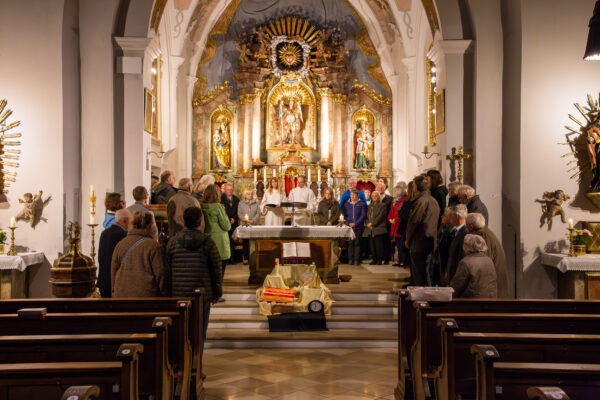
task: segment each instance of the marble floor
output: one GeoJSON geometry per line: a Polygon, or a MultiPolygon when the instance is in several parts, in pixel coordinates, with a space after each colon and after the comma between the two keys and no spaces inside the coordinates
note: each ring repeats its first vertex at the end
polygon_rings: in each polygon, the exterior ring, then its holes
{"type": "Polygon", "coordinates": [[[291,349],[273,350],[251,349],[207,349],[204,354],[204,371],[207,375],[204,385],[207,392],[207,400],[268,400],[272,399],[285,400],[318,400],[322,399],[345,400],[393,399],[393,392],[397,379],[397,349],[291,349]]]}

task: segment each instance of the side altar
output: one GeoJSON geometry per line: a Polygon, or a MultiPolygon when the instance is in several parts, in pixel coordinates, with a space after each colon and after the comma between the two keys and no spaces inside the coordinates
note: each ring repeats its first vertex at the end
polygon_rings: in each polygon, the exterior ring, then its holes
{"type": "Polygon", "coordinates": [[[283,251],[284,243],[295,242],[309,243],[311,260],[316,265],[318,274],[325,283],[339,283],[338,271],[339,259],[339,251],[338,240],[343,239],[351,240],[355,238],[353,230],[347,226],[340,227],[336,226],[252,226],[246,227],[240,226],[233,233],[235,240],[245,239],[250,241],[250,255],[249,260],[250,274],[248,284],[262,284],[266,276],[270,274],[275,264],[275,260],[283,258],[283,251]]]}

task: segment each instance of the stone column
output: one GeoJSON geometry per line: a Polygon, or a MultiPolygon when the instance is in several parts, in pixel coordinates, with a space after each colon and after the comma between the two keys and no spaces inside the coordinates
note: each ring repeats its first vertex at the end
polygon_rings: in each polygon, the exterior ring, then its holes
{"type": "Polygon", "coordinates": [[[345,147],[345,137],[346,133],[345,126],[346,102],[346,96],[342,94],[338,94],[333,97],[334,102],[333,106],[334,112],[334,142],[332,152],[333,150],[333,169],[334,173],[346,174],[344,160],[344,155],[348,158],[348,154],[344,151],[345,147]]]}
{"type": "Polygon", "coordinates": [[[332,96],[331,89],[327,88],[321,88],[317,90],[321,96],[320,131],[320,143],[321,163],[330,163],[329,152],[330,137],[333,133],[332,128],[330,125],[330,115],[332,111],[332,96]]]}
{"type": "MultiPolygon", "coordinates": [[[[390,151],[389,144],[389,138],[388,115],[382,115],[381,124],[381,142],[382,146],[381,153],[381,163],[379,172],[379,176],[388,178],[392,176],[392,175],[389,169],[389,155],[390,151]]],[[[388,186],[392,187],[394,185],[389,181],[388,186]]]]}
{"type": "Polygon", "coordinates": [[[246,120],[246,112],[247,104],[244,103],[243,99],[240,95],[240,105],[238,113],[238,120],[237,139],[234,143],[236,144],[232,148],[237,154],[237,174],[240,175],[244,172],[244,163],[243,144],[245,128],[246,120]]]}
{"type": "Polygon", "coordinates": [[[242,168],[244,173],[248,173],[252,168],[252,114],[253,110],[252,105],[254,98],[254,94],[245,94],[240,96],[240,112],[243,117],[243,125],[241,125],[240,137],[242,138],[241,142],[243,143],[242,153],[242,168]]]}
{"type": "Polygon", "coordinates": [[[114,39],[117,45],[122,52],[122,56],[117,56],[117,64],[118,82],[120,86],[114,112],[122,117],[115,125],[115,130],[120,137],[116,144],[117,149],[121,144],[123,149],[122,158],[116,165],[122,165],[122,177],[118,177],[115,189],[123,192],[127,203],[130,204],[134,202],[131,191],[135,186],[142,185],[150,188],[150,172],[146,162],[147,153],[151,147],[151,135],[144,131],[144,77],[143,73],[145,68],[149,71],[148,67],[153,59],[160,55],[160,50],[152,39],[143,37],[115,37],[114,39]]]}
{"type": "MultiPolygon", "coordinates": [[[[465,53],[471,44],[472,40],[442,40],[436,42],[428,54],[428,57],[435,63],[439,65],[441,61],[441,57],[445,55],[443,77],[446,84],[445,103],[445,114],[446,142],[444,154],[451,154],[452,147],[463,146],[465,141],[464,132],[465,127],[464,118],[464,113],[465,53]]],[[[446,181],[450,182],[450,169],[448,169],[446,175],[446,181]]]]}
{"type": "Polygon", "coordinates": [[[261,150],[260,145],[261,147],[261,92],[257,91],[253,96],[251,115],[252,115],[252,121],[251,125],[252,129],[251,133],[252,141],[252,164],[263,164],[260,158],[261,150]]]}
{"type": "Polygon", "coordinates": [[[193,175],[199,173],[203,173],[211,168],[209,165],[205,171],[204,150],[205,146],[204,133],[204,114],[199,114],[196,116],[197,120],[197,124],[196,128],[197,132],[196,155],[196,171],[193,171],[193,175]]]}

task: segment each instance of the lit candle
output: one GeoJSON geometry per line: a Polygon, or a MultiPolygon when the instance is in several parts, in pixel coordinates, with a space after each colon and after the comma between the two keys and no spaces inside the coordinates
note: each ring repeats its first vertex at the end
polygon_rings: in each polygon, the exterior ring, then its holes
{"type": "Polygon", "coordinates": [[[263,170],[263,182],[265,182],[266,184],[267,178],[267,169],[266,166],[263,170]]]}
{"type": "Polygon", "coordinates": [[[307,174],[308,182],[311,182],[311,171],[309,168],[307,174]]]}
{"type": "Polygon", "coordinates": [[[245,214],[244,219],[244,221],[247,221],[245,222],[249,221],[249,217],[248,214],[245,214]]]}
{"type": "Polygon", "coordinates": [[[276,177],[277,175],[275,167],[273,170],[273,177],[276,177]]]}
{"type": "Polygon", "coordinates": [[[95,225],[96,223],[95,215],[94,214],[90,214],[89,223],[91,225],[95,225]]]}
{"type": "Polygon", "coordinates": [[[14,216],[12,216],[11,219],[10,224],[10,228],[15,228],[16,226],[16,220],[14,216]]]}
{"type": "Polygon", "coordinates": [[[343,214],[340,214],[339,220],[340,222],[344,222],[344,218],[343,214]]]}
{"type": "Polygon", "coordinates": [[[330,181],[331,181],[331,170],[329,169],[327,169],[327,180],[330,181]]]}
{"type": "Polygon", "coordinates": [[[321,170],[320,166],[317,170],[317,181],[320,182],[321,182],[321,170]]]}
{"type": "Polygon", "coordinates": [[[257,169],[254,169],[254,182],[256,185],[257,179],[257,169]]]}
{"type": "Polygon", "coordinates": [[[568,223],[569,229],[573,229],[574,225],[573,220],[571,217],[568,221],[568,223]]]}

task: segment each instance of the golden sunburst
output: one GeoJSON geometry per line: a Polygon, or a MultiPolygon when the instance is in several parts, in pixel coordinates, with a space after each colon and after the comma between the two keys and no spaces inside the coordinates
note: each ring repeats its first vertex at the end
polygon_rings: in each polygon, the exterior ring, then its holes
{"type": "Polygon", "coordinates": [[[292,67],[296,65],[302,61],[302,57],[301,54],[302,50],[300,46],[289,43],[285,43],[278,51],[278,61],[283,65],[287,67],[292,67]]]}

